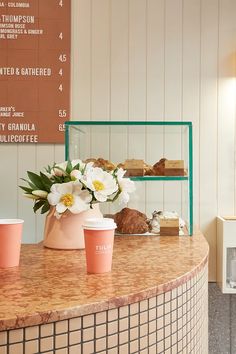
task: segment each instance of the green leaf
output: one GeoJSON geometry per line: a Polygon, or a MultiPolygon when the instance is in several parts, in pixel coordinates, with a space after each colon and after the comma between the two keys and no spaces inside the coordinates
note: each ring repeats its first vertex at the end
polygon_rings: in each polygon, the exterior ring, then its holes
{"type": "Polygon", "coordinates": [[[51,174],[51,168],[48,164],[48,166],[44,168],[47,173],[51,174]]]}
{"type": "Polygon", "coordinates": [[[47,212],[50,208],[50,206],[48,202],[49,201],[44,201],[44,204],[41,210],[41,214],[43,214],[47,212]]]}
{"type": "Polygon", "coordinates": [[[68,161],[67,164],[66,171],[69,175],[70,174],[72,170],[72,166],[71,161],[68,161]]]}
{"type": "Polygon", "coordinates": [[[41,180],[44,186],[44,189],[48,192],[50,192],[51,187],[53,183],[46,175],[41,172],[40,171],[41,180]]]}
{"type": "Polygon", "coordinates": [[[34,185],[34,184],[27,180],[23,178],[20,179],[22,180],[29,184],[29,185],[32,189],[33,190],[37,190],[38,189],[37,186],[34,185]]]}
{"type": "Polygon", "coordinates": [[[44,200],[40,200],[36,202],[33,208],[34,212],[35,214],[37,210],[45,204],[45,202],[48,202],[44,200]]]}
{"type": "Polygon", "coordinates": [[[64,181],[65,183],[70,182],[71,182],[71,178],[66,176],[64,179],[64,181]]]}
{"type": "Polygon", "coordinates": [[[30,194],[32,194],[33,189],[27,187],[21,186],[19,186],[21,189],[30,194]]]}
{"type": "Polygon", "coordinates": [[[80,170],[80,163],[76,164],[73,168],[73,170],[80,170]]]}
{"type": "Polygon", "coordinates": [[[29,178],[37,188],[38,189],[43,190],[44,188],[44,186],[41,180],[41,177],[38,175],[32,172],[28,171],[27,172],[29,178]]]}
{"type": "Polygon", "coordinates": [[[53,181],[56,183],[63,183],[64,177],[65,176],[53,176],[53,181]]]}

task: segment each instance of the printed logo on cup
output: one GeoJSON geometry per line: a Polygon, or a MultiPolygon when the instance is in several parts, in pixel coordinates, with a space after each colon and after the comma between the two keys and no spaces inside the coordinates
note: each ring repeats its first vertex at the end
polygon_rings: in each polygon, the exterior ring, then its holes
{"type": "Polygon", "coordinates": [[[105,254],[110,253],[112,249],[112,245],[110,244],[106,244],[102,245],[96,245],[96,254],[105,254]]]}

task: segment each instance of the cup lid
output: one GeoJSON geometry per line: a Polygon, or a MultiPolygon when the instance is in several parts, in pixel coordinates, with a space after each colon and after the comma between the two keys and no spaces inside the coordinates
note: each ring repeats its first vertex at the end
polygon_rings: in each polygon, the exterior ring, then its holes
{"type": "Polygon", "coordinates": [[[4,225],[15,224],[19,224],[24,223],[24,220],[22,219],[0,219],[0,224],[4,225]]]}
{"type": "Polygon", "coordinates": [[[89,218],[84,221],[83,228],[95,230],[95,229],[102,230],[115,229],[117,226],[113,219],[111,218],[89,218]]]}

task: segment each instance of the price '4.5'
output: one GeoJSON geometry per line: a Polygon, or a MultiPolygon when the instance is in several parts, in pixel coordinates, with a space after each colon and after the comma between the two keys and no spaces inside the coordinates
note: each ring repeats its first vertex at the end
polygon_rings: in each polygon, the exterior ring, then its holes
{"type": "Polygon", "coordinates": [[[62,62],[66,62],[67,61],[67,57],[66,54],[60,54],[59,57],[59,61],[62,62]]]}

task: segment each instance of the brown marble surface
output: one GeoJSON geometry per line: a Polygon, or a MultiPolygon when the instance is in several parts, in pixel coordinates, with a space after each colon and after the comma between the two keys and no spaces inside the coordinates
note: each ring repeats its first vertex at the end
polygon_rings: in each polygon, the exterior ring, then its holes
{"type": "Polygon", "coordinates": [[[22,245],[20,264],[19,268],[0,269],[0,330],[22,327],[57,321],[121,306],[148,298],[176,287],[190,279],[206,265],[208,257],[208,245],[205,238],[198,232],[193,237],[185,236],[180,237],[174,236],[120,236],[115,238],[112,272],[98,275],[86,274],[85,250],[78,250],[68,251],[47,249],[40,245],[22,245]]]}

